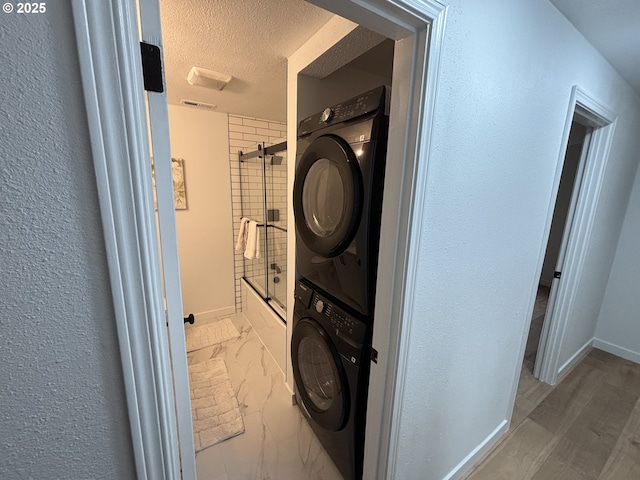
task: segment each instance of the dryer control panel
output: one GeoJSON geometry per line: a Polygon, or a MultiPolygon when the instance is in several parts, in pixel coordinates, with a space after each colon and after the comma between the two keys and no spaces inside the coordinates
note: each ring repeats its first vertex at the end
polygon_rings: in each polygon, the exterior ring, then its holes
{"type": "Polygon", "coordinates": [[[379,87],[340,103],[326,108],[324,110],[301,121],[298,130],[298,137],[303,136],[325,127],[325,126],[347,121],[376,111],[380,109],[384,115],[385,99],[385,86],[379,87]]]}

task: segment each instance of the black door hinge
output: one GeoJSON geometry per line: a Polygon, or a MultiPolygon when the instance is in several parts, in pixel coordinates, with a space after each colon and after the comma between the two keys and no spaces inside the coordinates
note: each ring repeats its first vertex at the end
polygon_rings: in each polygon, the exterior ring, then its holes
{"type": "Polygon", "coordinates": [[[561,272],[559,271],[555,271],[553,277],[557,279],[560,279],[561,275],[561,272]]]}
{"type": "Polygon", "coordinates": [[[164,89],[162,73],[162,65],[160,49],[158,46],[148,44],[144,42],[140,42],[141,50],[144,85],[145,90],[155,92],[162,93],[164,89]]]}
{"type": "Polygon", "coordinates": [[[378,351],[374,348],[372,348],[371,353],[371,360],[375,363],[377,364],[378,358],[378,351]]]}

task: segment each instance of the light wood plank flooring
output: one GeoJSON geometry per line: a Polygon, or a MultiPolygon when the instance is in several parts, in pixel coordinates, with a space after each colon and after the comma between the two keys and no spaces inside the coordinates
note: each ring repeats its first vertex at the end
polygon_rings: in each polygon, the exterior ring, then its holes
{"type": "Polygon", "coordinates": [[[640,480],[640,366],[594,348],[555,388],[533,378],[532,370],[536,350],[528,348],[523,366],[511,427],[504,439],[466,476],[466,480],[586,480],[640,480]]]}

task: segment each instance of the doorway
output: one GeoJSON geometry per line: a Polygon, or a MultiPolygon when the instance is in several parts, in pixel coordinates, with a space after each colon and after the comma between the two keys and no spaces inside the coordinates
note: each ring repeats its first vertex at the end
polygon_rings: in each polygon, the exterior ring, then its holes
{"type": "Polygon", "coordinates": [[[575,201],[574,194],[577,193],[576,186],[580,186],[581,175],[584,165],[584,159],[588,146],[588,142],[592,128],[581,123],[579,118],[573,118],[567,148],[565,155],[553,213],[552,222],[547,241],[547,245],[537,291],[524,357],[523,366],[529,373],[533,374],[537,355],[553,282],[559,280],[561,275],[560,256],[563,244],[564,233],[571,224],[573,209],[571,208],[575,201]]]}
{"type": "MultiPolygon", "coordinates": [[[[112,1],[98,3],[76,0],[73,5],[96,169],[104,186],[101,202],[113,291],[123,293],[117,297],[116,322],[123,349],[122,358],[138,475],[145,478],[151,470],[159,477],[176,478],[194,478],[193,451],[181,443],[191,437],[181,417],[190,415],[171,391],[185,393],[186,363],[171,372],[173,358],[167,347],[160,268],[157,252],[149,160],[149,140],[145,115],[145,94],[153,111],[149,118],[154,156],[170,162],[166,93],[153,91],[144,94],[138,28],[142,28],[142,40],[162,53],[162,41],[157,0],[140,0],[140,16],[135,5],[112,1]],[[130,169],[122,169],[122,158],[129,159],[130,169]],[[113,115],[113,111],[123,111],[124,115],[113,115]]],[[[388,153],[399,161],[387,171],[380,248],[389,251],[388,267],[378,279],[377,309],[385,317],[403,319],[404,323],[378,324],[377,341],[381,354],[370,384],[378,401],[370,405],[365,458],[365,478],[393,475],[399,433],[391,421],[395,405],[402,404],[406,364],[400,354],[407,337],[400,332],[410,328],[411,294],[415,289],[415,262],[407,261],[416,255],[411,232],[420,230],[427,172],[426,159],[429,155],[446,14],[446,8],[437,1],[426,0],[418,6],[403,1],[375,2],[316,0],[315,4],[360,23],[396,41],[397,50],[395,71],[404,73],[393,84],[391,114],[397,118],[389,139],[388,153]]],[[[166,312],[174,329],[182,332],[183,315],[178,288],[169,288],[168,281],[178,279],[175,228],[171,229],[173,214],[171,171],[162,173],[163,194],[158,198],[158,213],[169,227],[163,236],[164,283],[167,294],[166,312]]],[[[289,60],[289,76],[298,74],[320,52],[308,50],[289,60]]]]}
{"type": "MultiPolygon", "coordinates": [[[[230,320],[242,333],[242,338],[230,340],[217,349],[207,347],[186,354],[189,371],[214,357],[226,365],[229,380],[236,394],[244,422],[244,432],[235,437],[208,447],[204,445],[202,432],[197,430],[200,423],[200,407],[195,407],[192,395],[192,414],[196,439],[196,468],[199,476],[218,478],[225,472],[231,477],[251,476],[251,472],[257,472],[257,476],[278,476],[273,472],[287,463],[292,477],[305,478],[312,476],[312,470],[322,468],[324,475],[330,476],[332,466],[319,445],[298,417],[298,409],[287,402],[285,386],[269,355],[273,356],[284,371],[285,355],[284,326],[280,321],[281,330],[274,332],[263,317],[255,316],[257,302],[248,297],[244,315],[231,315],[230,320]],[[296,432],[305,449],[311,450],[313,460],[305,463],[298,458],[297,449],[279,449],[275,439],[285,439],[289,441],[296,432]],[[262,445],[264,453],[258,457],[256,445],[262,445]],[[256,342],[253,333],[257,333],[262,343],[256,342]],[[267,347],[268,352],[263,351],[262,344],[267,347]],[[249,368],[258,364],[263,368],[249,368]],[[243,456],[236,452],[246,452],[243,456]]],[[[279,204],[274,205],[279,218],[269,218],[269,204],[265,197],[271,194],[265,173],[265,160],[274,163],[280,174],[277,178],[279,186],[286,181],[287,158],[282,158],[282,151],[269,146],[253,152],[249,149],[238,158],[237,147],[244,147],[233,143],[234,138],[230,138],[230,160],[239,173],[239,201],[241,210],[233,213],[234,224],[242,217],[263,218],[263,223],[285,228],[283,238],[286,246],[287,198],[278,198],[279,204]],[[280,159],[268,158],[272,153],[280,159]]],[[[379,48],[363,54],[376,56],[378,70],[384,65],[389,75],[380,79],[380,72],[370,73],[357,68],[362,61],[360,56],[323,78],[305,76],[300,93],[307,101],[318,99],[313,93],[330,88],[335,91],[335,85],[342,82],[348,87],[361,90],[363,81],[368,80],[390,84],[393,58],[393,40],[390,46],[383,40],[380,46],[389,52],[383,56],[379,48]]],[[[245,256],[245,278],[259,291],[265,287],[259,283],[271,268],[265,264],[270,243],[269,238],[261,237],[261,258],[251,260],[256,266],[253,275],[247,275],[251,270],[245,256]]],[[[170,122],[176,121],[175,109],[182,109],[185,113],[194,111],[183,107],[169,105],[170,122]]],[[[351,92],[344,93],[344,87],[342,92],[334,92],[337,97],[328,101],[324,95],[323,102],[336,103],[351,92]]],[[[241,134],[242,130],[230,121],[228,133],[241,134]]],[[[235,122],[245,118],[229,111],[229,119],[235,122]]],[[[299,116],[308,115],[298,101],[299,116]]],[[[187,325],[187,343],[193,329],[187,325]]],[[[286,263],[282,263],[283,276],[287,274],[286,263]]],[[[196,328],[204,323],[196,316],[196,328]]],[[[172,135],[178,126],[171,122],[172,135]]],[[[199,139],[190,137],[191,143],[199,143],[199,139]]],[[[178,229],[178,248],[182,239],[178,229]]],[[[189,130],[196,131],[196,125],[192,125],[189,130]]],[[[230,235],[222,230],[219,235],[230,235]]],[[[252,119],[253,125],[260,120],[252,119]]]]}
{"type": "MultiPolygon", "coordinates": [[[[556,178],[557,200],[549,211],[548,228],[549,233],[546,249],[550,256],[546,259],[546,254],[541,254],[539,284],[553,272],[545,312],[542,323],[537,351],[534,355],[535,333],[528,348],[523,355],[529,354],[529,362],[535,354],[534,377],[550,385],[554,385],[587,355],[593,344],[595,326],[581,325],[584,338],[567,338],[567,331],[581,322],[581,318],[574,318],[576,296],[586,257],[598,201],[614,132],[616,116],[609,110],[578,87],[574,85],[571,95],[556,178]],[[570,189],[570,200],[567,205],[566,195],[570,189]],[[580,150],[576,167],[576,152],[580,150]],[[559,246],[557,238],[561,238],[559,246]]],[[[540,316],[542,309],[531,306],[532,313],[540,316]]],[[[544,304],[544,290],[542,290],[539,305],[544,304]]]]}
{"type": "MultiPolygon", "coordinates": [[[[357,26],[353,23],[341,17],[333,17],[336,19],[333,23],[340,23],[344,28],[344,38],[351,36],[362,39],[368,39],[373,38],[380,47],[382,52],[378,49],[371,53],[370,49],[365,51],[362,55],[375,56],[375,62],[364,60],[360,60],[361,56],[357,57],[345,64],[346,69],[342,68],[335,68],[339,66],[335,61],[330,65],[319,71],[309,67],[314,65],[314,60],[300,68],[296,73],[297,77],[295,83],[298,88],[296,97],[292,97],[291,93],[288,94],[289,103],[298,106],[297,113],[298,118],[303,117],[312,113],[316,110],[326,107],[325,102],[331,103],[335,103],[375,85],[384,84],[392,84],[392,89],[396,89],[395,82],[391,77],[399,72],[403,78],[399,85],[399,91],[408,91],[407,86],[402,85],[411,81],[411,77],[405,72],[409,64],[405,59],[404,67],[399,67],[392,68],[390,61],[388,67],[385,62],[381,62],[381,58],[393,58],[393,55],[395,39],[385,41],[380,35],[375,35],[365,32],[366,27],[357,26]],[[329,100],[326,94],[320,95],[315,94],[323,89],[335,95],[329,100]],[[364,88],[361,84],[363,77],[369,82],[375,83],[364,88]],[[359,69],[358,80],[354,81],[353,72],[359,69]],[[312,101],[316,101],[323,98],[323,104],[319,105],[314,105],[312,101]],[[371,71],[363,69],[363,65],[366,65],[371,71]],[[380,71],[382,67],[385,67],[385,72],[380,71]],[[304,99],[304,102],[299,102],[300,97],[304,99]],[[349,91],[349,88],[355,89],[355,91],[349,91]],[[327,71],[330,66],[331,70],[327,71]]],[[[206,463],[210,465],[224,465],[223,461],[216,462],[206,460],[206,458],[213,458],[209,453],[218,455],[218,452],[223,452],[224,461],[228,461],[232,464],[242,466],[250,463],[249,459],[245,457],[244,461],[239,461],[230,455],[224,455],[225,449],[228,445],[224,443],[212,447],[210,452],[205,455],[198,454],[198,469],[206,463]]],[[[426,53],[426,49],[423,49],[420,43],[424,40],[420,37],[415,44],[410,41],[403,42],[401,58],[406,57],[410,54],[412,58],[417,54],[410,49],[417,49],[419,53],[426,53]]],[[[250,430],[254,429],[258,422],[251,422],[251,416],[245,424],[245,434],[228,442],[236,443],[241,442],[249,437],[250,430]]],[[[321,60],[331,59],[334,54],[333,45],[322,45],[321,60]]],[[[295,128],[298,122],[296,118],[292,120],[288,117],[288,122],[289,134],[287,140],[288,145],[295,145],[296,142],[291,140],[291,127],[295,128]]],[[[394,108],[393,102],[397,101],[399,105],[406,105],[406,100],[401,99],[405,94],[400,94],[392,92],[392,101],[391,110],[394,108]]],[[[334,33],[334,35],[324,34],[322,40],[323,41],[329,40],[334,45],[336,41],[340,44],[339,38],[343,37],[334,33]]],[[[402,158],[403,154],[401,150],[405,149],[406,139],[397,140],[396,151],[400,150],[398,145],[402,144],[400,152],[395,156],[402,158]]],[[[397,195],[400,189],[399,187],[401,182],[396,175],[395,180],[391,180],[395,184],[391,189],[397,195]]],[[[399,132],[405,132],[406,125],[403,125],[404,119],[397,123],[399,132]]],[[[237,220],[247,212],[243,207],[242,215],[233,213],[234,221],[237,220]]],[[[233,384],[233,367],[228,363],[229,377],[231,377],[233,384]]],[[[402,230],[395,226],[389,230],[396,235],[402,230]]],[[[242,186],[242,169],[238,167],[240,178],[240,183],[242,186]]],[[[176,403],[181,404],[178,391],[176,392],[176,403]]],[[[402,170],[402,164],[398,161],[397,168],[402,170]]],[[[341,62],[347,60],[346,58],[337,58],[341,62]]],[[[375,415],[377,421],[380,421],[380,415],[375,415]]],[[[286,218],[292,219],[292,215],[287,214],[286,218]]],[[[293,231],[290,223],[287,230],[293,231]]],[[[254,393],[258,393],[258,389],[254,392],[249,393],[255,397],[254,393]]],[[[289,172],[289,179],[292,180],[293,176],[289,172]]],[[[387,178],[394,179],[393,173],[387,178]]],[[[285,426],[290,422],[280,422],[285,426]]],[[[391,216],[392,221],[396,219],[396,216],[391,216]]],[[[293,152],[289,156],[295,159],[293,152]]],[[[269,427],[270,431],[275,431],[274,428],[269,427]]],[[[293,261],[293,257],[289,254],[289,258],[293,261]]],[[[398,209],[397,203],[393,208],[398,209]]],[[[424,22],[420,27],[424,29],[424,22]]],[[[406,118],[406,114],[399,114],[406,118]]],[[[186,415],[183,421],[187,422],[186,415]]],[[[264,424],[269,424],[269,421],[265,421],[264,424]]],[[[239,400],[243,395],[238,395],[239,400]]],[[[280,434],[279,429],[275,434],[280,434]]],[[[231,132],[231,125],[228,130],[231,132]]],[[[248,147],[247,151],[252,151],[248,147]]],[[[385,187],[385,191],[390,190],[385,187]]],[[[288,366],[290,361],[286,361],[288,366]]],[[[272,382],[262,382],[269,384],[272,382]]],[[[342,48],[343,53],[346,50],[342,48]]],[[[292,162],[289,167],[293,166],[292,162]]],[[[410,171],[408,168],[405,172],[410,171]]],[[[190,358],[188,363],[191,364],[190,358]]],[[[290,271],[294,269],[286,269],[290,271]]],[[[397,175],[398,172],[393,172],[397,175]]],[[[254,414],[257,412],[250,412],[254,414]]]]}

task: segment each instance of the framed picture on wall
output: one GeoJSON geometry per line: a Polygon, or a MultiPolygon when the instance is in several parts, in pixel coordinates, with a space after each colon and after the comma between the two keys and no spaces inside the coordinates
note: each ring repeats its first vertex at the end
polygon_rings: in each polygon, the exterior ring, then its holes
{"type": "MultiPolygon", "coordinates": [[[[186,186],[184,168],[184,159],[180,159],[172,158],[172,176],[174,192],[174,206],[176,210],[186,210],[187,208],[186,186]]],[[[155,210],[157,211],[157,202],[156,185],[154,160],[152,156],[151,160],[152,176],[152,180],[155,210]]]]}
{"type": "Polygon", "coordinates": [[[172,170],[174,193],[174,202],[176,210],[182,210],[187,209],[187,204],[186,189],[184,169],[184,159],[180,159],[172,158],[172,170]]]}

